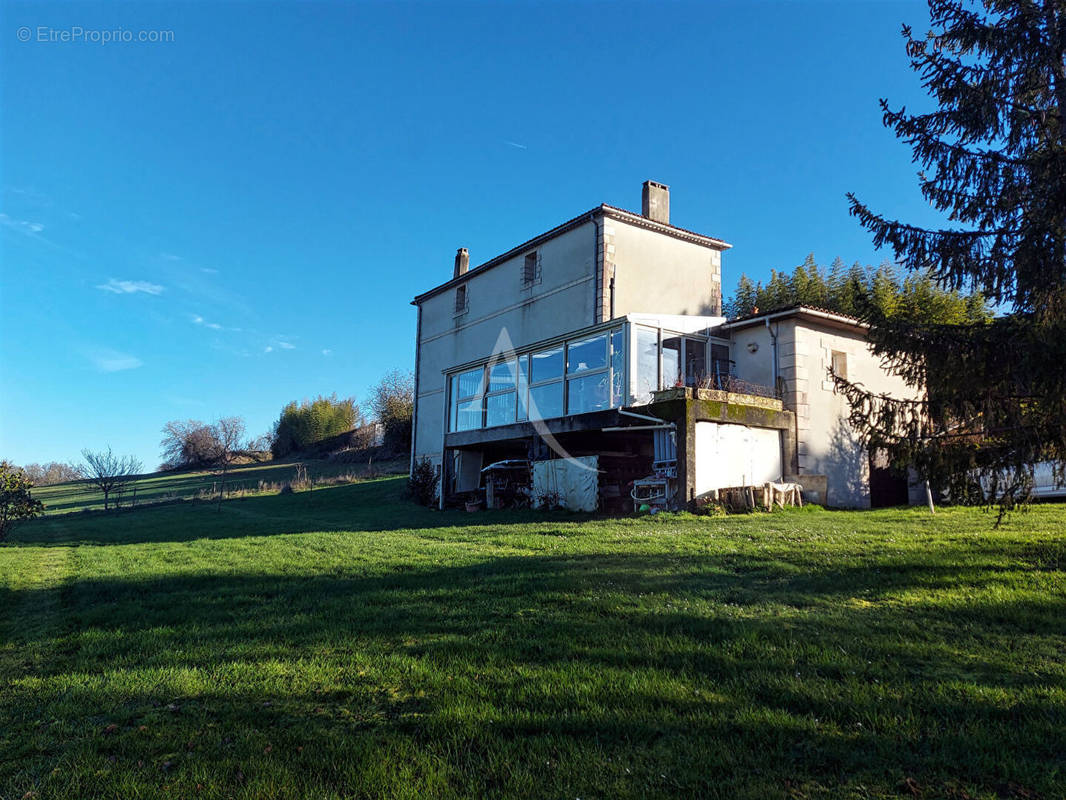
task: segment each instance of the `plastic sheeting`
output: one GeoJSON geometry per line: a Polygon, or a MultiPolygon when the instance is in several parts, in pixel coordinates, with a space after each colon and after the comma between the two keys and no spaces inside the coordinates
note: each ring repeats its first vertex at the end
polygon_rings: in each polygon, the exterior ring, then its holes
{"type": "Polygon", "coordinates": [[[584,456],[533,462],[532,467],[532,502],[534,509],[554,504],[573,511],[596,511],[598,504],[599,476],[597,456],[584,456]]]}

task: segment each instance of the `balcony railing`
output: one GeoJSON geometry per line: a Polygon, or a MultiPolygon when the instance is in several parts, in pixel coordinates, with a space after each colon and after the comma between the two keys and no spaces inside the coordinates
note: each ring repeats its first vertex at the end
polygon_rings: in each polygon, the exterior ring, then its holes
{"type": "Polygon", "coordinates": [[[736,394],[744,394],[777,399],[781,399],[780,393],[771,387],[738,378],[730,374],[719,374],[705,376],[697,381],[697,388],[723,391],[736,394]]]}

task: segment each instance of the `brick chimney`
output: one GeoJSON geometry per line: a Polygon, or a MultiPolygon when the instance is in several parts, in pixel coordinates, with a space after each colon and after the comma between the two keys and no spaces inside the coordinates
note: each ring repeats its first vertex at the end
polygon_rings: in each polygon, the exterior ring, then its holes
{"type": "Polygon", "coordinates": [[[466,273],[469,268],[469,254],[467,248],[459,248],[455,256],[454,269],[454,278],[457,278],[466,273]]]}
{"type": "Polygon", "coordinates": [[[642,215],[647,218],[660,223],[669,224],[670,220],[669,203],[669,186],[650,180],[644,182],[642,192],[642,215]]]}

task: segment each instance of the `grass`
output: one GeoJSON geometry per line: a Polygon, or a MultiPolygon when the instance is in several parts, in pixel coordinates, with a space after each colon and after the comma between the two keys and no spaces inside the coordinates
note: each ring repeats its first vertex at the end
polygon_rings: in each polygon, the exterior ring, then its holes
{"type": "MultiPolygon", "coordinates": [[[[345,476],[357,477],[369,473],[393,473],[407,470],[407,459],[394,459],[371,464],[309,459],[301,461],[285,460],[235,466],[227,472],[225,484],[227,493],[257,492],[262,484],[276,487],[295,479],[298,466],[303,466],[307,474],[317,481],[328,481],[345,476]]],[[[151,473],[140,476],[130,482],[121,499],[122,506],[130,505],[135,499],[138,505],[189,499],[218,493],[219,475],[210,471],[177,471],[151,473]]],[[[33,489],[34,497],[45,503],[47,514],[60,514],[86,510],[103,510],[104,495],[87,479],[33,489]]]]}
{"type": "Polygon", "coordinates": [[[677,515],[609,520],[562,515],[436,512],[416,508],[401,500],[402,479],[389,478],[289,495],[228,500],[217,513],[209,504],[170,505],[117,514],[52,516],[20,527],[0,556],[0,798],[434,798],[458,797],[979,798],[1066,797],[1066,506],[1041,505],[993,530],[991,517],[975,510],[831,512],[810,509],[714,519],[677,515]]]}

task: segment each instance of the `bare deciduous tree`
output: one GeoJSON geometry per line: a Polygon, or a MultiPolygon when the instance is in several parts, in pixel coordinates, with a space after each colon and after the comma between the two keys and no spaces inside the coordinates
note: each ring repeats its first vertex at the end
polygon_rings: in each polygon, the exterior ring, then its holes
{"type": "Polygon", "coordinates": [[[21,468],[27,478],[36,486],[46,486],[78,480],[85,478],[84,470],[79,465],[62,462],[49,462],[41,464],[35,463],[25,465],[21,468]]]}
{"type": "Polygon", "coordinates": [[[247,455],[254,460],[259,461],[269,459],[272,439],[272,433],[264,433],[257,437],[249,439],[246,445],[247,455]]]}
{"type": "Polygon", "coordinates": [[[239,417],[223,417],[210,426],[212,435],[213,443],[211,462],[214,466],[215,470],[220,476],[218,502],[219,510],[223,498],[225,481],[228,470],[247,447],[244,443],[245,429],[245,421],[239,417]]]}
{"type": "Polygon", "coordinates": [[[84,448],[82,455],[87,465],[86,476],[104,495],[105,511],[109,508],[110,496],[114,493],[120,495],[126,483],[139,474],[142,468],[142,463],[132,455],[116,456],[109,446],[106,451],[92,451],[84,448]]]}

